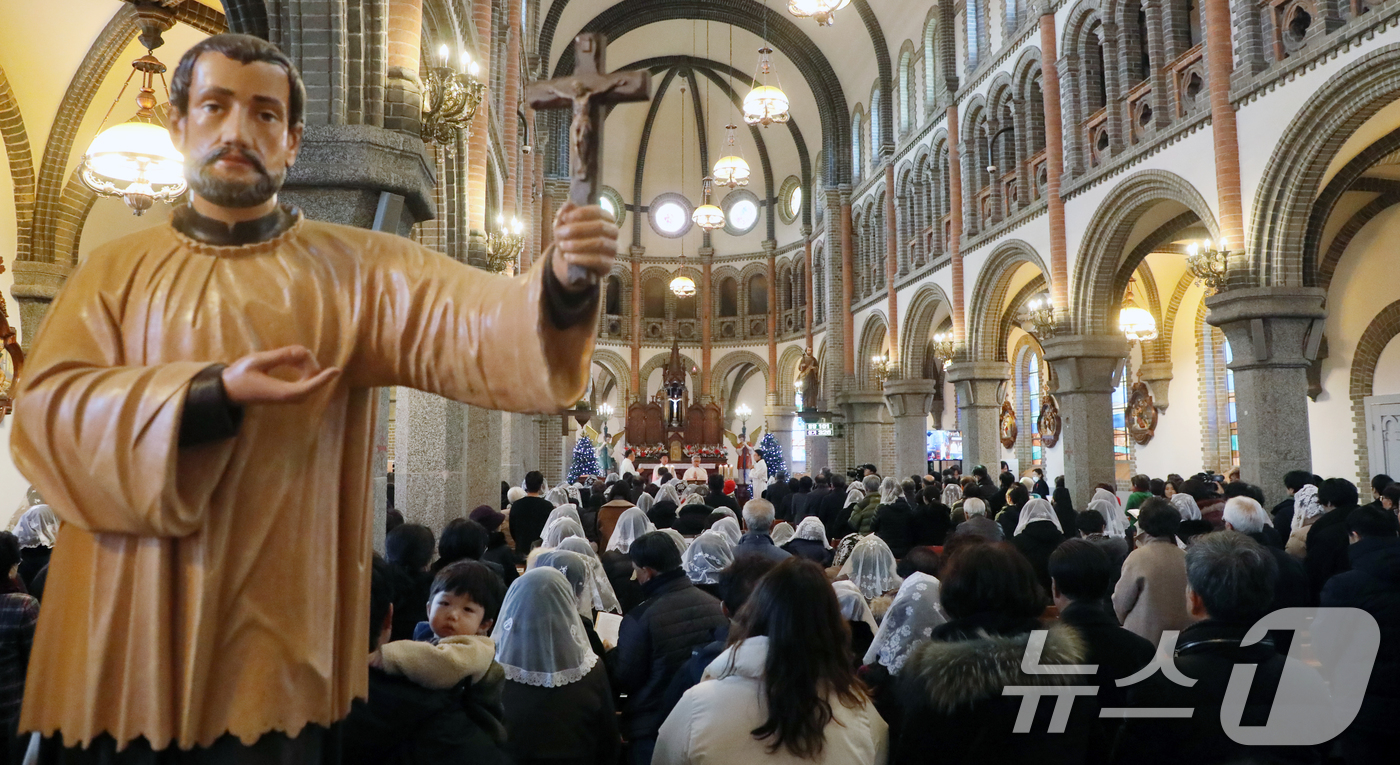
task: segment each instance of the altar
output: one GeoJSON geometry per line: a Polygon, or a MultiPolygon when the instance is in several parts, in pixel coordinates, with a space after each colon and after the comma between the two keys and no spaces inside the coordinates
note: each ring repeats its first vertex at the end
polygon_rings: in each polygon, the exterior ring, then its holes
{"type": "Polygon", "coordinates": [[[662,455],[667,457],[676,476],[681,477],[695,455],[700,456],[702,465],[708,471],[721,470],[727,463],[721,407],[715,402],[700,403],[686,387],[687,372],[677,344],[673,343],[669,360],[664,368],[661,388],[647,401],[633,403],[628,409],[626,419],[626,441],[634,452],[634,462],[643,473],[656,468],[662,455]]]}

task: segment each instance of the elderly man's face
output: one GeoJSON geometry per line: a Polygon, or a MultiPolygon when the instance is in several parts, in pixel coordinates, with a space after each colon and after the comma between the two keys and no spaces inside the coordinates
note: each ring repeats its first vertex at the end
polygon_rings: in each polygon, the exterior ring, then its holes
{"type": "Polygon", "coordinates": [[[190,83],[188,113],[175,115],[170,130],[173,142],[185,157],[186,176],[195,195],[215,207],[244,210],[272,204],[289,168],[295,161],[302,137],[302,126],[289,126],[290,85],[286,71],[274,63],[259,61],[243,64],[216,52],[206,52],[195,62],[190,83]]]}

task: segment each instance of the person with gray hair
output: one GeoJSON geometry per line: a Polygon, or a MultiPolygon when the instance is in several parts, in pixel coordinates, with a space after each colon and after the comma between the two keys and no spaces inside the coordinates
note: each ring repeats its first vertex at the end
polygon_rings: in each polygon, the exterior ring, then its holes
{"type": "Polygon", "coordinates": [[[1198,536],[1186,552],[1187,584],[1185,594],[1191,616],[1197,620],[1178,634],[1174,662],[1176,671],[1192,681],[1189,687],[1176,683],[1161,671],[1127,688],[1129,708],[1185,708],[1195,710],[1189,718],[1128,718],[1118,744],[1118,759],[1141,763],[1219,763],[1253,761],[1316,761],[1315,753],[1306,748],[1239,744],[1224,732],[1222,708],[1235,667],[1254,665],[1253,681],[1238,722],[1242,727],[1267,724],[1286,663],[1291,663],[1287,671],[1302,682],[1289,687],[1295,692],[1311,682],[1325,688],[1315,670],[1278,653],[1273,644],[1273,632],[1248,645],[1243,640],[1254,623],[1269,612],[1279,571],[1274,557],[1265,547],[1241,532],[1230,530],[1198,536]]]}
{"type": "Polygon", "coordinates": [[[880,483],[880,504],[870,525],[871,531],[885,541],[897,558],[903,558],[913,546],[913,509],[906,498],[899,480],[892,477],[885,477],[880,483]]]}
{"type": "Polygon", "coordinates": [[[792,555],[775,545],[770,533],[771,528],[775,521],[776,512],[772,503],[762,499],[752,499],[745,503],[742,513],[747,532],[741,538],[734,550],[734,558],[750,555],[756,555],[779,563],[792,555]]]}
{"type": "MultiPolygon", "coordinates": [[[[1235,496],[1226,501],[1223,518],[1226,529],[1240,532],[1262,545],[1273,557],[1278,568],[1278,572],[1273,599],[1270,604],[1269,611],[1293,607],[1305,607],[1309,605],[1309,582],[1304,564],[1283,549],[1281,540],[1272,527],[1272,518],[1256,500],[1247,496],[1235,496]]],[[[1275,633],[1275,646],[1281,654],[1286,654],[1292,637],[1290,633],[1275,633]]]]}
{"type": "Polygon", "coordinates": [[[869,475],[864,477],[860,485],[863,489],[865,497],[851,511],[850,516],[847,522],[851,530],[864,534],[872,533],[871,525],[881,501],[880,491],[881,481],[879,476],[869,475]]]}
{"type": "Polygon", "coordinates": [[[956,525],[953,532],[954,535],[973,535],[980,536],[991,542],[998,542],[1003,540],[1004,536],[1003,530],[999,524],[987,517],[987,507],[984,500],[974,497],[969,497],[963,500],[962,509],[966,515],[966,520],[956,525]]]}

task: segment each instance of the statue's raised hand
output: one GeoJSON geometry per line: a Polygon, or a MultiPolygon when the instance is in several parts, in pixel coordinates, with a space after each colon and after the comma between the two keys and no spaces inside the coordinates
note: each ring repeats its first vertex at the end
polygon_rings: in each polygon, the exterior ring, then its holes
{"type": "Polygon", "coordinates": [[[278,349],[248,354],[224,369],[221,375],[226,393],[231,403],[240,405],[272,403],[297,403],[339,378],[342,370],[334,367],[322,369],[310,350],[302,346],[287,346],[278,349]],[[277,376],[271,373],[280,369],[285,371],[277,376]]]}
{"type": "Polygon", "coordinates": [[[582,291],[610,273],[616,255],[618,231],[613,215],[599,205],[579,206],[568,201],[559,209],[554,222],[554,234],[556,255],[552,265],[555,275],[563,286],[570,291],[582,291]]]}

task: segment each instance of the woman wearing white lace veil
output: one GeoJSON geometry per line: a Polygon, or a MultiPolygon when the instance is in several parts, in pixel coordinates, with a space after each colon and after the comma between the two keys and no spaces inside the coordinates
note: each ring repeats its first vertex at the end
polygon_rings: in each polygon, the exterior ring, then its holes
{"type": "Polygon", "coordinates": [[[808,516],[800,521],[792,539],[782,548],[793,555],[811,560],[824,568],[832,564],[833,554],[824,524],[818,516],[808,516]]]}
{"type": "Polygon", "coordinates": [[[690,540],[688,540],[673,528],[658,529],[674,542],[681,553],[684,553],[691,544],[690,540]]]}
{"type": "Polygon", "coordinates": [[[681,504],[681,499],[676,489],[676,485],[673,481],[668,483],[660,487],[654,499],[655,502],[661,502],[668,501],[674,504],[678,508],[681,504]]]}
{"type": "Polygon", "coordinates": [[[772,527],[770,534],[775,546],[781,547],[789,541],[795,536],[795,530],[793,526],[786,521],[781,521],[772,527]]]}
{"type": "Polygon", "coordinates": [[[644,512],[650,510],[656,499],[650,494],[644,491],[643,491],[635,504],[636,507],[644,512]]]}
{"type": "Polygon", "coordinates": [[[631,544],[639,537],[656,529],[644,513],[636,508],[632,507],[623,512],[619,518],[609,541],[605,549],[608,551],[629,552],[631,544]]]}
{"type": "Polygon", "coordinates": [[[1104,535],[1114,537],[1124,537],[1129,524],[1126,514],[1115,495],[1103,488],[1097,488],[1087,508],[1097,510],[1104,515],[1106,523],[1104,535]]]}
{"type": "Polygon", "coordinates": [[[612,695],[605,668],[587,639],[577,608],[577,598],[565,575],[551,566],[537,566],[519,577],[509,589],[491,637],[496,643],[496,659],[506,674],[502,694],[508,751],[516,762],[576,758],[591,762],[615,761],[620,747],[612,695]]]}
{"type": "Polygon", "coordinates": [[[545,493],[544,498],[557,508],[562,505],[569,503],[569,500],[565,485],[562,484],[550,490],[545,493]]]}
{"type": "Polygon", "coordinates": [[[847,491],[843,507],[848,507],[863,502],[866,496],[863,485],[857,482],[853,482],[849,487],[847,491]]]}
{"type": "Polygon", "coordinates": [[[592,576],[590,588],[592,607],[594,611],[618,613],[622,611],[620,603],[597,554],[586,539],[578,537],[570,537],[562,541],[556,549],[575,553],[586,559],[592,576]]]}
{"type": "Polygon", "coordinates": [[[844,580],[833,583],[843,617],[847,620],[852,635],[851,648],[854,663],[858,666],[864,663],[863,657],[872,644],[879,627],[866,599],[853,583],[844,580]]]}
{"type": "Polygon", "coordinates": [[[565,503],[555,507],[546,520],[546,527],[561,517],[565,517],[570,518],[581,526],[582,522],[577,506],[571,503],[565,503]]]}
{"type": "Polygon", "coordinates": [[[950,481],[943,486],[941,498],[942,503],[951,509],[957,503],[963,498],[963,493],[959,484],[950,481]]]}
{"type": "Polygon", "coordinates": [[[899,587],[902,580],[896,573],[896,560],[888,545],[881,539],[873,534],[860,539],[841,568],[838,575],[852,582],[868,600],[874,598],[899,587]]]}
{"type": "Polygon", "coordinates": [[[550,549],[558,547],[563,540],[570,537],[586,538],[584,530],[579,522],[566,515],[548,523],[542,533],[541,549],[550,549]]]}
{"type": "Polygon", "coordinates": [[[1308,483],[1294,493],[1294,512],[1285,546],[1286,552],[1300,559],[1306,557],[1306,539],[1312,525],[1326,511],[1317,498],[1317,486],[1308,483]]]}
{"type": "Polygon", "coordinates": [[[1202,520],[1201,512],[1194,498],[1189,494],[1183,492],[1173,495],[1169,501],[1179,512],[1183,521],[1202,520]]]}
{"type": "Polygon", "coordinates": [[[682,567],[690,581],[699,588],[718,598],[719,573],[734,561],[734,546],[720,533],[712,530],[702,533],[681,553],[682,567]]]}
{"type": "Polygon", "coordinates": [[[722,534],[732,546],[737,545],[742,537],[742,533],[738,523],[734,518],[725,517],[714,523],[710,530],[722,534]]]}
{"type": "Polygon", "coordinates": [[[934,629],[949,620],[940,605],[940,582],[935,577],[921,572],[915,572],[903,582],[863,659],[863,664],[870,665],[877,662],[891,675],[898,675],[913,646],[930,639],[934,629]]]}

